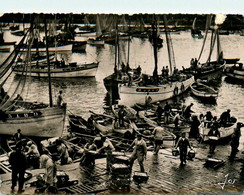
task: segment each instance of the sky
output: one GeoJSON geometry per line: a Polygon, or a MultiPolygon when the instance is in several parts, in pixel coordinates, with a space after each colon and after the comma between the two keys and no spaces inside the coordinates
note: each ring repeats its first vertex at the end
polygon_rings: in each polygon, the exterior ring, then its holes
{"type": "Polygon", "coordinates": [[[212,13],[235,14],[239,14],[244,15],[244,0],[0,0],[0,13],[18,13],[16,12],[25,13],[91,13],[115,13],[119,14],[150,13],[163,14],[166,13],[178,13],[201,14],[212,13]]]}

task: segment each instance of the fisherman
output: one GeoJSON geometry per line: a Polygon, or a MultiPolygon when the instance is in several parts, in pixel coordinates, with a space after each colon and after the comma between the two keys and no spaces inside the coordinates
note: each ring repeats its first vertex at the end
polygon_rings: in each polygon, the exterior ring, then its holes
{"type": "Polygon", "coordinates": [[[157,102],[158,106],[156,111],[158,118],[158,122],[160,123],[161,122],[161,118],[163,111],[162,104],[161,106],[160,102],[157,102]]]}
{"type": "Polygon", "coordinates": [[[16,99],[15,97],[14,101],[23,101],[23,98],[19,95],[21,94],[17,94],[16,99]]]}
{"type": "Polygon", "coordinates": [[[125,127],[124,122],[124,117],[125,117],[127,113],[124,109],[124,105],[120,105],[120,108],[118,114],[119,119],[119,123],[120,127],[125,127]]]}
{"type": "Polygon", "coordinates": [[[63,93],[61,89],[59,92],[59,94],[57,100],[57,104],[58,106],[62,106],[63,102],[63,100],[62,93],[63,93]]]}
{"type": "Polygon", "coordinates": [[[234,132],[231,137],[231,144],[230,142],[231,148],[231,153],[229,158],[230,160],[234,160],[235,157],[238,151],[240,136],[241,138],[241,127],[243,127],[243,124],[239,122],[238,121],[236,128],[235,127],[234,132]]]}
{"type": "Polygon", "coordinates": [[[213,120],[213,116],[211,112],[212,111],[207,111],[206,115],[204,117],[206,121],[204,123],[205,128],[207,126],[209,128],[211,124],[212,118],[213,120]]]}
{"type": "Polygon", "coordinates": [[[144,158],[146,159],[147,151],[146,142],[142,139],[142,135],[141,134],[137,134],[137,137],[129,147],[127,150],[127,151],[134,146],[134,148],[132,154],[130,158],[130,166],[131,170],[133,166],[135,160],[137,159],[140,166],[140,171],[143,172],[145,171],[143,164],[144,158]]]}
{"type": "Polygon", "coordinates": [[[65,67],[65,63],[64,58],[62,58],[61,63],[61,67],[65,67]]]}
{"type": "Polygon", "coordinates": [[[166,71],[164,65],[161,72],[162,72],[162,77],[165,77],[166,75],[166,71]]]}
{"type": "Polygon", "coordinates": [[[169,69],[167,65],[165,71],[165,76],[168,77],[169,75],[169,69]]]}
{"type": "Polygon", "coordinates": [[[173,121],[175,125],[175,129],[178,129],[179,125],[179,120],[181,119],[180,116],[179,112],[174,116],[173,121]]]}
{"type": "Polygon", "coordinates": [[[37,147],[32,141],[28,141],[27,144],[28,150],[26,154],[27,158],[27,160],[31,166],[32,164],[34,169],[38,169],[39,167],[39,162],[40,154],[37,147]]]}
{"type": "Polygon", "coordinates": [[[109,173],[110,170],[112,158],[112,153],[115,149],[112,143],[106,136],[102,135],[101,134],[101,139],[103,143],[103,146],[97,150],[99,154],[100,153],[103,151],[107,154],[107,157],[106,161],[107,159],[106,168],[109,173]]]}
{"type": "Polygon", "coordinates": [[[191,107],[195,104],[192,103],[186,107],[184,111],[183,115],[185,119],[189,119],[191,115],[191,114],[193,111],[192,112],[191,107]]]}
{"type": "Polygon", "coordinates": [[[211,154],[213,154],[216,147],[217,141],[219,139],[220,135],[220,133],[218,129],[218,125],[217,121],[213,123],[210,130],[208,134],[209,137],[210,135],[209,140],[210,149],[209,152],[211,154]]]}
{"type": "Polygon", "coordinates": [[[191,125],[190,134],[189,132],[189,137],[194,138],[198,138],[199,136],[199,128],[200,122],[197,116],[192,116],[191,125]]]}
{"type": "Polygon", "coordinates": [[[232,110],[228,109],[220,115],[220,124],[221,124],[225,126],[227,122],[231,121],[230,120],[230,111],[232,110]]]}
{"type": "Polygon", "coordinates": [[[140,75],[141,74],[141,70],[142,70],[140,66],[141,65],[139,65],[136,70],[137,70],[137,74],[140,75]]]}
{"type": "Polygon", "coordinates": [[[180,157],[181,165],[187,164],[186,163],[186,159],[188,146],[191,150],[192,148],[188,139],[187,137],[186,139],[186,134],[187,133],[183,132],[181,137],[179,139],[177,143],[175,148],[177,149],[179,146],[180,153],[180,157]]]}
{"type": "Polygon", "coordinates": [[[163,135],[164,129],[162,127],[158,126],[156,127],[155,127],[152,133],[153,136],[154,134],[154,153],[152,154],[156,155],[158,154],[160,147],[163,143],[163,135]]]}
{"type": "Polygon", "coordinates": [[[169,122],[169,116],[171,111],[171,107],[170,104],[168,104],[167,100],[166,103],[164,107],[164,120],[165,124],[168,124],[169,122]]]}
{"type": "Polygon", "coordinates": [[[151,96],[150,97],[148,92],[145,99],[145,111],[147,111],[151,106],[152,99],[151,96]]]}
{"type": "Polygon", "coordinates": [[[40,158],[40,168],[45,168],[44,179],[45,184],[48,185],[45,187],[51,186],[55,186],[57,181],[56,172],[56,162],[59,158],[58,154],[54,154],[53,153],[52,158],[49,154],[47,150],[44,150],[43,153],[40,158]]]}
{"type": "Polygon", "coordinates": [[[66,146],[61,139],[58,139],[56,140],[57,150],[60,156],[61,161],[61,165],[64,165],[70,163],[70,160],[68,150],[66,146]]]}
{"type": "Polygon", "coordinates": [[[22,134],[20,128],[19,130],[18,128],[17,133],[14,134],[13,137],[16,143],[17,143],[23,139],[24,137],[22,134]]]}
{"type": "Polygon", "coordinates": [[[13,191],[16,185],[18,179],[18,192],[23,192],[24,178],[25,171],[27,167],[27,161],[26,156],[22,150],[22,144],[17,142],[15,150],[10,154],[9,158],[9,162],[11,166],[12,172],[12,184],[11,188],[13,191]]]}

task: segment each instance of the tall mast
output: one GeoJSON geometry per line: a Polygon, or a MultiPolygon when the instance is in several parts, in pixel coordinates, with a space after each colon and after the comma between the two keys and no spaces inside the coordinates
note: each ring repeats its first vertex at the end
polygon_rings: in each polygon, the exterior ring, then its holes
{"type": "Polygon", "coordinates": [[[153,43],[154,55],[155,65],[153,73],[154,83],[156,86],[158,83],[158,66],[157,51],[157,34],[156,30],[157,28],[155,15],[154,14],[152,28],[153,43]],[[155,26],[156,24],[156,28],[155,26]]]}
{"type": "Polygon", "coordinates": [[[118,69],[117,64],[117,57],[118,53],[117,55],[118,51],[117,53],[118,41],[117,30],[117,26],[116,24],[116,28],[115,32],[116,30],[115,41],[115,60],[114,71],[116,78],[117,76],[117,67],[118,69]]]}
{"type": "Polygon", "coordinates": [[[47,32],[47,28],[46,15],[44,18],[45,30],[46,46],[47,59],[48,71],[49,88],[49,103],[50,107],[53,107],[52,93],[51,82],[50,65],[49,58],[48,41],[47,32]]]}

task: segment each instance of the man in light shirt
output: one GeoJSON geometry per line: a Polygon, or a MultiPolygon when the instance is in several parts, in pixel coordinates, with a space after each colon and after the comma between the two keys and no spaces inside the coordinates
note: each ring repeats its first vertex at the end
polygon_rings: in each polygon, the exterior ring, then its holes
{"type": "Polygon", "coordinates": [[[154,136],[154,155],[157,155],[161,145],[162,145],[163,141],[163,133],[164,129],[162,127],[158,126],[159,127],[155,127],[152,133],[154,136]]]}

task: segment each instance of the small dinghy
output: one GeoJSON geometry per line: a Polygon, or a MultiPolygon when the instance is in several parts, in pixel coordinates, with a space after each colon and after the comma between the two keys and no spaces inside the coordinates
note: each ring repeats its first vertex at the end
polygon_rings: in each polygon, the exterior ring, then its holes
{"type": "Polygon", "coordinates": [[[193,94],[198,97],[204,99],[216,99],[218,96],[218,92],[212,88],[199,82],[194,82],[196,83],[193,83],[190,87],[193,94]]]}

